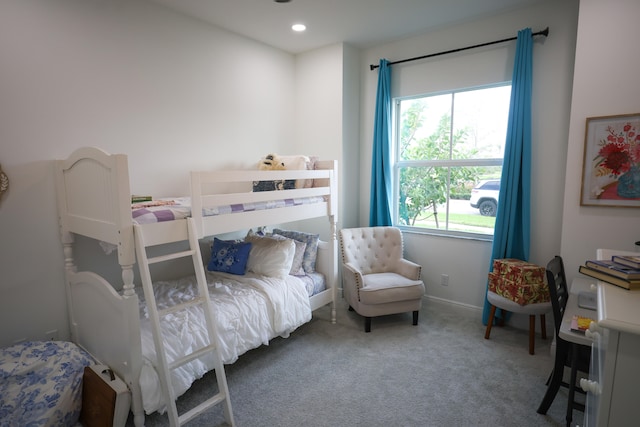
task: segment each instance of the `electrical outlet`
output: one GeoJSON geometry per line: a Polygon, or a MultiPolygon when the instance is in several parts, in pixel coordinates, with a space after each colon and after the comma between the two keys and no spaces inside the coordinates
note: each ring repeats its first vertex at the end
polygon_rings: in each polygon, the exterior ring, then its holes
{"type": "Polygon", "coordinates": [[[448,286],[449,282],[449,275],[445,274],[442,274],[441,277],[441,285],[444,286],[448,286]]]}
{"type": "Polygon", "coordinates": [[[57,341],[59,338],[58,330],[56,329],[45,332],[45,334],[46,340],[55,341],[57,341]]]}

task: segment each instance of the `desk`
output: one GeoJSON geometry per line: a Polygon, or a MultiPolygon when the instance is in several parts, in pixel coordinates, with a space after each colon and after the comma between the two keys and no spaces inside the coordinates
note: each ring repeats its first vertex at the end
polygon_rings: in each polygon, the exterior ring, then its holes
{"type": "MultiPolygon", "coordinates": [[[[544,415],[552,403],[560,387],[563,383],[564,370],[565,366],[571,366],[571,377],[569,383],[569,392],[566,415],[567,427],[571,424],[574,405],[582,409],[582,405],[574,404],[574,397],[579,358],[579,352],[587,353],[582,364],[586,365],[586,359],[590,353],[592,340],[586,337],[584,333],[575,332],[571,331],[571,320],[574,315],[579,315],[596,319],[597,311],[582,308],[578,306],[578,296],[580,292],[585,291],[595,292],[592,286],[593,281],[582,278],[575,278],[568,292],[567,299],[560,327],[556,339],[556,350],[554,366],[547,390],[537,412],[544,415]],[[567,362],[571,354],[571,362],[567,362]]],[[[582,366],[580,370],[588,371],[589,366],[582,366]]]]}
{"type": "Polygon", "coordinates": [[[571,331],[571,319],[575,315],[592,318],[595,322],[597,319],[597,311],[578,307],[578,294],[583,291],[590,291],[596,293],[596,280],[579,277],[573,280],[569,293],[559,333],[560,338],[576,344],[591,346],[592,340],[588,338],[582,333],[571,331]]]}

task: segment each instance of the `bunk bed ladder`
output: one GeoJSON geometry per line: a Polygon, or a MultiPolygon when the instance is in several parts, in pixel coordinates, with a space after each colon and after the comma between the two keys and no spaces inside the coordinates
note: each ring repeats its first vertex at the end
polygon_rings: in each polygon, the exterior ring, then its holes
{"type": "Polygon", "coordinates": [[[165,399],[170,426],[181,426],[198,416],[215,405],[222,404],[226,422],[231,426],[235,426],[233,417],[224,367],[215,339],[215,326],[210,308],[210,299],[194,222],[192,218],[186,218],[185,223],[187,230],[189,246],[188,250],[150,258],[147,253],[147,247],[145,243],[143,226],[135,225],[135,236],[136,254],[152,329],[157,358],[157,367],[165,399]],[[184,310],[193,306],[201,306],[204,312],[207,326],[209,345],[205,346],[170,363],[168,362],[160,322],[162,316],[184,310]],[[197,281],[198,295],[192,300],[164,309],[158,309],[148,265],[191,256],[197,281]],[[175,393],[171,384],[171,371],[209,353],[213,353],[215,361],[214,366],[218,389],[215,395],[194,408],[182,414],[178,414],[175,393]]]}

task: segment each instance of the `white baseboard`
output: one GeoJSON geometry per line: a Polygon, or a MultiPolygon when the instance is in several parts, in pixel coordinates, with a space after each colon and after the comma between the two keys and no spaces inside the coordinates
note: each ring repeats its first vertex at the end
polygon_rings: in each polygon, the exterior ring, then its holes
{"type": "Polygon", "coordinates": [[[424,298],[436,301],[447,303],[452,305],[459,306],[467,308],[478,311],[482,311],[483,308],[460,302],[441,298],[427,295],[425,295],[424,298]]]}

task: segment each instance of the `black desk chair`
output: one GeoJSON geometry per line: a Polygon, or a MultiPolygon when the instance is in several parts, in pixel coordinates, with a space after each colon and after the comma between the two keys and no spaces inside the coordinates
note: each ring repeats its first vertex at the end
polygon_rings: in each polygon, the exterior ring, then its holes
{"type": "Polygon", "coordinates": [[[551,376],[547,382],[548,387],[544,397],[537,411],[540,414],[546,414],[556,395],[561,385],[568,387],[569,392],[566,416],[567,427],[571,425],[573,410],[576,409],[584,412],[584,404],[575,401],[575,392],[584,393],[580,387],[576,386],[577,372],[580,371],[585,373],[589,372],[591,353],[591,347],[563,340],[559,335],[560,328],[568,297],[568,290],[563,262],[561,256],[556,256],[547,264],[546,273],[552,305],[556,336],[556,346],[554,367],[551,376]],[[570,367],[571,371],[569,383],[563,382],[564,371],[565,366],[570,367]]]}

